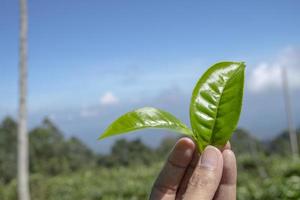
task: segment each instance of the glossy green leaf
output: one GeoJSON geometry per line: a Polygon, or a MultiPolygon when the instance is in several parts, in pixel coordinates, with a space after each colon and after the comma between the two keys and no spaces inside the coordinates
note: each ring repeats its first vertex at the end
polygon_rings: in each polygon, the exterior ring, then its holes
{"type": "Polygon", "coordinates": [[[155,108],[147,107],[139,109],[129,112],[125,114],[120,117],[110,125],[100,137],[99,139],[105,138],[111,136],[146,128],[154,128],[167,129],[170,131],[182,133],[187,135],[192,136],[192,131],[178,119],[169,113],[155,108]]]}
{"type": "Polygon", "coordinates": [[[220,62],[209,68],[200,79],[194,89],[191,100],[190,109],[190,117],[194,138],[198,144],[199,150],[201,151],[208,145],[213,145],[219,147],[223,146],[230,138],[237,125],[239,118],[242,104],[244,81],[244,74],[245,64],[242,62],[220,62]]]}

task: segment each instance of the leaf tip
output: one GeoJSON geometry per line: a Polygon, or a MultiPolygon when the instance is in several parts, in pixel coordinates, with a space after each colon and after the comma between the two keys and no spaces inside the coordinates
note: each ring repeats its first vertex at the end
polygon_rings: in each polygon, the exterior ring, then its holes
{"type": "Polygon", "coordinates": [[[240,64],[244,69],[246,66],[246,62],[245,61],[241,61],[240,64]]]}
{"type": "Polygon", "coordinates": [[[98,137],[98,140],[101,140],[105,138],[106,136],[104,132],[102,135],[98,137]]]}

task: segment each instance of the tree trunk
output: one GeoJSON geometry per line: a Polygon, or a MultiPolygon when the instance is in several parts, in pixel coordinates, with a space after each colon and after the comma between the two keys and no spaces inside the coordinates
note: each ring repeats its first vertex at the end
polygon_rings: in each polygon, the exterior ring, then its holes
{"type": "Polygon", "coordinates": [[[29,166],[28,145],[27,124],[27,111],[26,107],[27,85],[27,28],[28,24],[27,15],[27,0],[20,0],[20,34],[19,65],[19,111],[18,134],[18,194],[19,200],[30,200],[29,185],[29,166]]]}
{"type": "Polygon", "coordinates": [[[284,100],[286,112],[288,127],[289,136],[290,140],[290,144],[293,157],[293,158],[298,159],[299,150],[298,145],[298,140],[295,128],[294,128],[292,112],[291,101],[289,92],[288,79],[286,70],[283,66],[281,69],[282,75],[282,80],[284,96],[284,100]]]}

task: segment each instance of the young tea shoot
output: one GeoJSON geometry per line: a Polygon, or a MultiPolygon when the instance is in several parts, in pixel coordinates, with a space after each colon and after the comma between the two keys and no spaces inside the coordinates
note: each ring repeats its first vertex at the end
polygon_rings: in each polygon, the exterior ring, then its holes
{"type": "Polygon", "coordinates": [[[242,62],[219,62],[210,67],[202,76],[198,81],[193,91],[190,104],[190,111],[189,109],[191,129],[173,115],[165,111],[151,107],[146,107],[131,111],[121,116],[110,125],[100,137],[99,139],[147,128],[158,128],[180,133],[192,138],[197,145],[200,152],[202,152],[207,145],[212,145],[219,148],[223,147],[230,138],[237,125],[241,110],[243,96],[245,64],[242,62]]]}

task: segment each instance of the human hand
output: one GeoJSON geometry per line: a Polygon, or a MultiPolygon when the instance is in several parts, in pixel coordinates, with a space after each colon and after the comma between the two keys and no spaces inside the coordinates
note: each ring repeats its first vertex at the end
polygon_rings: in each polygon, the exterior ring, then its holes
{"type": "Polygon", "coordinates": [[[190,200],[236,200],[236,182],[237,172],[235,155],[230,149],[230,145],[228,142],[222,151],[212,146],[208,146],[200,156],[196,149],[194,142],[188,138],[181,138],[176,144],[159,176],[154,184],[150,197],[150,200],[179,200],[183,199],[190,200]]]}

